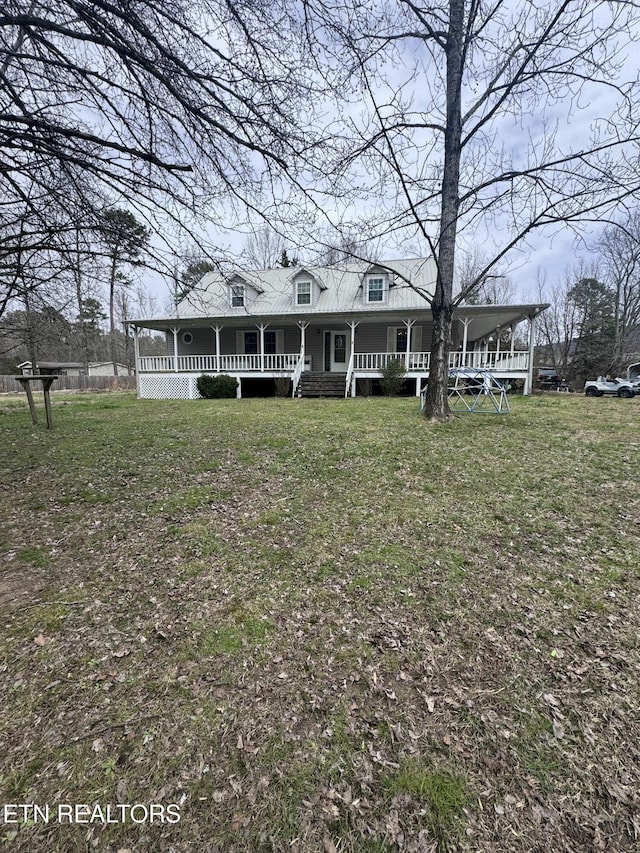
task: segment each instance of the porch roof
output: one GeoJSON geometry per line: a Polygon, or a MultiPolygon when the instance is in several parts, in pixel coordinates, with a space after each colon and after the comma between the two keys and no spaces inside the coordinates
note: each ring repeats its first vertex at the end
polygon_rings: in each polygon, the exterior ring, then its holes
{"type": "MultiPolygon", "coordinates": [[[[187,317],[166,317],[143,319],[129,319],[129,323],[138,327],[160,331],[218,326],[236,328],[244,328],[262,323],[290,326],[305,321],[315,326],[339,323],[401,323],[403,319],[414,319],[419,322],[431,322],[431,309],[425,303],[420,307],[387,308],[374,312],[366,312],[359,309],[328,312],[254,313],[247,310],[240,316],[203,315],[187,317]]],[[[474,340],[494,334],[498,327],[503,329],[537,315],[549,307],[548,303],[510,305],[459,305],[454,312],[454,321],[469,321],[469,336],[474,340]]]]}

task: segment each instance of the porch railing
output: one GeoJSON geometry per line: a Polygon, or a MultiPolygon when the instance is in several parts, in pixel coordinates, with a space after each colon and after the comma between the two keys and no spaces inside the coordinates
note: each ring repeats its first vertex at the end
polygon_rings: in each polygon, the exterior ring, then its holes
{"type": "Polygon", "coordinates": [[[352,352],[350,357],[346,374],[345,383],[345,398],[349,396],[349,392],[352,380],[354,369],[354,361],[355,353],[352,352]]]}
{"type": "Polygon", "coordinates": [[[497,371],[526,371],[529,366],[529,351],[522,351],[488,352],[482,351],[478,352],[467,352],[462,360],[462,353],[450,353],[450,367],[461,367],[482,368],[497,371]],[[451,358],[459,356],[459,362],[451,363],[451,358]]]}
{"type": "Polygon", "coordinates": [[[294,372],[292,376],[292,398],[296,395],[301,376],[305,366],[305,361],[304,356],[300,355],[298,359],[294,372]]]}
{"type": "MultiPolygon", "coordinates": [[[[299,353],[282,354],[254,354],[208,355],[144,356],[139,358],[139,369],[140,373],[155,372],[277,372],[291,373],[294,379],[298,369],[303,370],[306,365],[301,365],[299,353]]],[[[463,367],[482,368],[497,371],[523,372],[529,368],[529,351],[501,352],[468,352],[454,351],[449,354],[449,368],[463,367]]],[[[347,377],[346,388],[348,388],[354,372],[378,372],[391,361],[395,359],[407,360],[406,354],[386,352],[372,353],[355,352],[351,355],[347,377]]],[[[410,352],[408,358],[408,373],[429,371],[430,352],[410,352]]]]}
{"type": "Polygon", "coordinates": [[[143,356],[139,358],[139,372],[243,372],[280,371],[291,372],[295,370],[299,357],[299,353],[291,354],[262,354],[201,355],[159,356],[143,356]]]}
{"type": "Polygon", "coordinates": [[[168,356],[145,356],[139,358],[138,365],[139,372],[159,372],[174,371],[176,366],[174,357],[168,356]]]}
{"type": "MultiPolygon", "coordinates": [[[[449,365],[450,369],[462,367],[480,368],[501,371],[524,371],[528,370],[529,356],[528,351],[502,352],[468,352],[454,351],[449,354],[449,365]]],[[[379,371],[394,359],[399,359],[403,362],[407,361],[406,353],[396,353],[382,352],[380,353],[354,353],[353,370],[358,371],[379,371]]],[[[410,352],[408,358],[408,372],[420,372],[429,370],[430,362],[430,352],[410,352]]]]}
{"type": "Polygon", "coordinates": [[[208,356],[178,356],[178,371],[186,372],[199,371],[205,371],[209,372],[217,370],[218,357],[214,355],[208,356]]]}

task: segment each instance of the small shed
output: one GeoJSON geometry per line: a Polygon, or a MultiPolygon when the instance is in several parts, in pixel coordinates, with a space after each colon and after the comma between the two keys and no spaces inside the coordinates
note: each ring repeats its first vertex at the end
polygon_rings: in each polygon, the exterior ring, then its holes
{"type": "MultiPolygon", "coordinates": [[[[90,376],[114,376],[114,370],[112,361],[100,362],[93,362],[88,364],[88,372],[85,372],[83,362],[38,361],[36,367],[38,373],[42,375],[75,376],[87,375],[90,376]]],[[[18,365],[23,375],[33,375],[33,370],[31,361],[26,361],[18,365]]],[[[129,369],[126,365],[118,363],[118,373],[121,375],[127,375],[129,369]]]]}

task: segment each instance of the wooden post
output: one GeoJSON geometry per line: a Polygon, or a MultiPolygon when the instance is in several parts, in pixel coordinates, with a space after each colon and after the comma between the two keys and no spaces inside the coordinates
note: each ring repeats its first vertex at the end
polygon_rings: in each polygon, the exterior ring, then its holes
{"type": "Polygon", "coordinates": [[[42,379],[46,419],[47,429],[52,429],[52,415],[50,397],[50,388],[55,377],[47,377],[42,379]]]}
{"type": "Polygon", "coordinates": [[[31,382],[36,381],[42,381],[46,418],[46,425],[47,429],[52,429],[52,414],[50,398],[50,389],[53,382],[60,377],[56,375],[44,375],[37,374],[28,376],[21,375],[12,377],[20,383],[26,393],[33,425],[38,425],[37,414],[31,386],[31,382]]]}
{"type": "Polygon", "coordinates": [[[30,381],[26,380],[26,381],[19,380],[27,394],[28,402],[32,419],[33,424],[36,425],[38,421],[37,420],[37,413],[33,397],[30,381]]]}

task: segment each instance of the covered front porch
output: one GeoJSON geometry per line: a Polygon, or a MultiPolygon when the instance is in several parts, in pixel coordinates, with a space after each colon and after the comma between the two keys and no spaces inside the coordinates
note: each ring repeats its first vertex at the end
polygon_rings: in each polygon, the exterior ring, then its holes
{"type": "MultiPolygon", "coordinates": [[[[338,382],[345,396],[356,396],[359,380],[378,380],[382,369],[392,360],[401,359],[417,396],[429,378],[430,354],[425,345],[430,339],[430,314],[424,312],[419,316],[296,318],[244,318],[233,323],[204,326],[202,322],[174,320],[171,326],[165,325],[167,355],[140,356],[137,344],[137,328],[148,323],[134,324],[138,396],[155,398],[198,398],[196,379],[201,374],[228,374],[238,379],[238,397],[243,396],[243,383],[262,379],[288,383],[288,394],[300,396],[302,375],[326,373],[334,375],[333,387],[338,382]]],[[[531,392],[536,306],[470,306],[454,320],[452,348],[449,358],[449,368],[466,367],[491,370],[501,380],[521,380],[526,395],[531,392]],[[524,317],[529,320],[527,349],[517,346],[515,328],[524,317]],[[523,314],[523,307],[533,310],[523,314]]]]}

